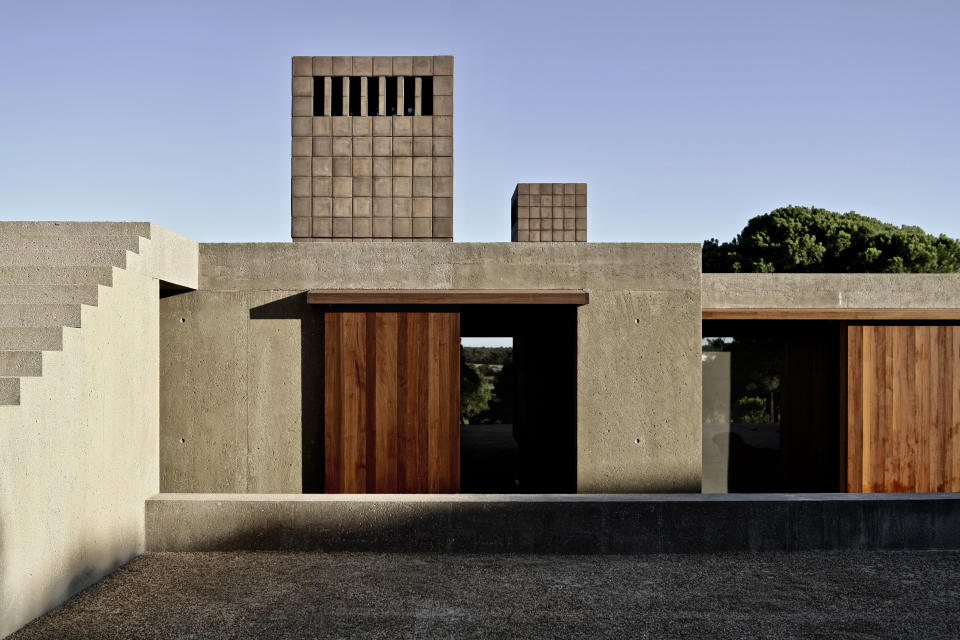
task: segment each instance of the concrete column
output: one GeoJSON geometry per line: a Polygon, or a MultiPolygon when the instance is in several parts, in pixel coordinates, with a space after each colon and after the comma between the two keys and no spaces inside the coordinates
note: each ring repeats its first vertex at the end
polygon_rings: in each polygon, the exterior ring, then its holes
{"type": "Polygon", "coordinates": [[[422,78],[416,76],[415,81],[415,115],[418,116],[422,115],[422,107],[421,103],[422,89],[422,78]]]}
{"type": "Polygon", "coordinates": [[[360,116],[368,116],[367,91],[367,76],[362,76],[360,80],[361,93],[360,104],[360,116]]]}
{"type": "Polygon", "coordinates": [[[328,76],[324,78],[324,116],[331,116],[332,102],[331,96],[332,86],[332,78],[328,76]]]}
{"type": "Polygon", "coordinates": [[[386,108],[386,77],[382,76],[378,76],[379,96],[379,112],[382,117],[388,115],[386,108]]]}

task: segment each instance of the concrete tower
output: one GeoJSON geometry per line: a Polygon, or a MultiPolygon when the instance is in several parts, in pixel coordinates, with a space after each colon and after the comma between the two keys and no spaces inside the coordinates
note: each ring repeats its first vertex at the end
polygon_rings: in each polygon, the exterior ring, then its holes
{"type": "Polygon", "coordinates": [[[453,235],[453,56],[329,57],[293,57],[292,130],[291,234],[294,241],[452,241],[453,235]]]}

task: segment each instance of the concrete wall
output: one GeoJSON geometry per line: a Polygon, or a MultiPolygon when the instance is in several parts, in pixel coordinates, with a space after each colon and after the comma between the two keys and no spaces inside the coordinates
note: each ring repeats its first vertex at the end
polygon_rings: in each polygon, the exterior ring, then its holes
{"type": "Polygon", "coordinates": [[[20,406],[0,407],[0,612],[0,637],[6,635],[139,554],[144,549],[143,504],[158,488],[158,282],[152,279],[115,268],[113,288],[101,287],[98,307],[82,307],[82,328],[65,328],[63,352],[44,352],[44,376],[22,379],[20,406]]]}
{"type": "Polygon", "coordinates": [[[98,286],[97,306],[80,306],[80,326],[63,328],[62,350],[42,352],[42,376],[21,378],[19,406],[0,406],[0,638],[5,636],[103,577],[144,550],[144,501],[159,490],[159,278],[184,285],[197,280],[197,244],[153,226],[151,240],[140,238],[140,254],[127,253],[126,269],[112,268],[112,286],[98,286]]]}
{"type": "Polygon", "coordinates": [[[578,310],[578,488],[580,492],[699,491],[701,462],[700,307],[699,245],[692,244],[550,244],[265,243],[259,244],[203,244],[200,250],[200,290],[161,300],[161,491],[170,492],[300,492],[310,483],[310,469],[303,473],[303,442],[320,436],[322,349],[319,309],[306,306],[303,291],[312,288],[400,288],[461,289],[584,288],[590,291],[590,303],[578,310]]]}
{"type": "Polygon", "coordinates": [[[337,552],[600,554],[656,553],[778,552],[808,550],[921,550],[960,549],[960,494],[776,494],[568,495],[338,496],[171,494],[153,497],[146,505],[147,543],[149,551],[174,552],[261,550],[337,552]]]}
{"type": "Polygon", "coordinates": [[[703,309],[741,308],[886,308],[920,309],[927,308],[960,308],[960,274],[703,274],[703,309]]]}

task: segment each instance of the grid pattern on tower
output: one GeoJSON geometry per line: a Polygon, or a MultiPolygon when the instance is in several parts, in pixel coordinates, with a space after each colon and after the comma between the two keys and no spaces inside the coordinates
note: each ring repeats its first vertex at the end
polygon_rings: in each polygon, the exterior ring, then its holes
{"type": "Polygon", "coordinates": [[[292,125],[291,234],[295,241],[450,241],[453,237],[453,60],[452,56],[357,57],[293,57],[292,125]],[[340,110],[334,110],[335,87],[339,90],[340,110]],[[361,92],[351,100],[351,88],[361,92]],[[385,115],[396,112],[412,115],[385,115]],[[336,111],[347,115],[329,115],[336,111]]]}
{"type": "Polygon", "coordinates": [[[511,241],[516,242],[587,242],[587,183],[518,183],[511,198],[511,241]]]}

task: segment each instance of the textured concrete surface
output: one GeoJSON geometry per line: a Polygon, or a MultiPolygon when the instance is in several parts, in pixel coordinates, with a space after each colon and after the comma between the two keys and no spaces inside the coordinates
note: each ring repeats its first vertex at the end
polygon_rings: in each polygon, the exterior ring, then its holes
{"type": "Polygon", "coordinates": [[[935,308],[960,308],[960,274],[703,274],[703,309],[741,308],[899,308],[912,309],[935,308]]]}
{"type": "Polygon", "coordinates": [[[960,635],[960,553],[876,552],[872,553],[830,553],[613,556],[406,555],[273,553],[147,554],[13,636],[14,640],[99,638],[346,638],[954,638],[960,635]]]}
{"type": "Polygon", "coordinates": [[[450,241],[453,236],[453,56],[376,57],[364,56],[293,57],[291,115],[291,235],[295,241],[450,241]],[[393,86],[396,99],[387,104],[388,83],[393,86]],[[353,88],[351,76],[360,82],[353,88]]]}
{"type": "Polygon", "coordinates": [[[102,287],[97,307],[82,306],[81,328],[63,328],[63,350],[44,352],[42,377],[20,378],[20,406],[0,406],[0,638],[136,556],[144,547],[143,501],[158,489],[158,297],[158,281],[117,269],[112,288],[102,287]]]}
{"type": "Polygon", "coordinates": [[[589,492],[699,491],[701,462],[700,355],[700,252],[696,244],[484,243],[260,243],[256,244],[200,244],[200,290],[161,300],[161,483],[165,491],[230,492],[262,491],[301,492],[303,443],[323,429],[318,423],[303,421],[322,411],[317,395],[322,388],[322,339],[319,311],[306,306],[303,291],[312,288],[514,289],[581,288],[590,291],[590,304],[578,309],[578,491],[589,492]],[[298,447],[297,430],[305,432],[298,447]]]}
{"type": "Polygon", "coordinates": [[[160,300],[160,383],[161,413],[160,457],[161,491],[174,492],[298,493],[302,491],[302,443],[304,438],[318,446],[321,440],[322,334],[320,307],[307,305],[303,293],[272,291],[219,291],[215,292],[189,292],[160,300]]]}
{"type": "Polygon", "coordinates": [[[304,551],[412,551],[548,553],[691,553],[737,551],[960,549],[960,494],[757,494],[439,495],[288,495],[162,494],[146,501],[147,549],[153,551],[297,550],[304,551]]]}
{"type": "Polygon", "coordinates": [[[518,183],[511,198],[511,242],[587,242],[587,183],[518,183]]]}
{"type": "Polygon", "coordinates": [[[197,284],[197,245],[148,223],[1,222],[0,227],[0,265],[0,321],[0,375],[21,377],[0,378],[0,405],[0,428],[0,636],[5,635],[139,554],[144,548],[143,503],[159,489],[158,443],[159,429],[159,280],[184,285],[197,284]]]}

